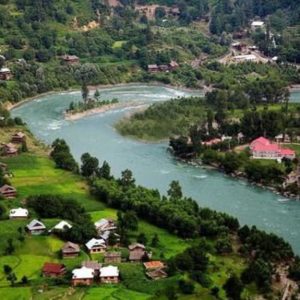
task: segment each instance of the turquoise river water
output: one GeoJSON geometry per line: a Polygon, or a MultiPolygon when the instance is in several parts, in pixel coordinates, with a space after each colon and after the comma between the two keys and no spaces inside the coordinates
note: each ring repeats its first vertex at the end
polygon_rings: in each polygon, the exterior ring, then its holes
{"type": "MultiPolygon", "coordinates": [[[[184,194],[192,197],[202,206],[206,206],[219,211],[223,211],[237,217],[241,224],[255,225],[269,232],[273,232],[283,237],[291,243],[296,253],[300,254],[300,202],[286,199],[271,192],[251,185],[244,181],[233,179],[213,170],[209,170],[199,167],[194,167],[177,161],[167,152],[168,143],[145,143],[122,137],[114,130],[113,125],[116,121],[132,112],[136,107],[129,107],[122,109],[117,109],[100,114],[86,117],[76,121],[64,121],[63,113],[71,101],[79,101],[81,97],[80,92],[71,92],[45,96],[22,105],[11,112],[15,116],[21,116],[27,123],[31,131],[41,140],[49,144],[57,137],[65,139],[70,146],[74,156],[79,160],[82,153],[87,152],[99,158],[100,161],[107,160],[111,166],[114,175],[119,176],[121,171],[127,168],[131,169],[138,183],[153,188],[157,188],[164,194],[168,188],[169,183],[173,180],[179,180],[182,186],[184,194]]],[[[187,92],[166,87],[143,85],[130,85],[121,87],[105,88],[100,90],[102,99],[106,99],[115,97],[122,101],[136,102],[140,104],[149,104],[154,102],[167,100],[174,97],[201,94],[196,92],[187,92]]],[[[300,102],[300,92],[293,92],[291,98],[293,102],[300,102]]]]}

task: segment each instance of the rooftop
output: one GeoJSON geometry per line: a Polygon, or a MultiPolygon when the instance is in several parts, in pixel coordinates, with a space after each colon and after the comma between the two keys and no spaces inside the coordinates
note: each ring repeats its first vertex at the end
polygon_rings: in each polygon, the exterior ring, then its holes
{"type": "Polygon", "coordinates": [[[28,210],[23,208],[14,208],[16,209],[11,209],[9,215],[11,217],[27,217],[28,215],[28,210]]]}
{"type": "Polygon", "coordinates": [[[78,268],[73,270],[72,273],[73,274],[72,279],[90,279],[94,278],[94,270],[90,268],[84,267],[84,266],[80,268],[78,268]]]}
{"type": "Polygon", "coordinates": [[[118,267],[113,266],[109,265],[111,266],[103,267],[100,269],[100,277],[118,277],[119,275],[119,271],[118,267]]]}

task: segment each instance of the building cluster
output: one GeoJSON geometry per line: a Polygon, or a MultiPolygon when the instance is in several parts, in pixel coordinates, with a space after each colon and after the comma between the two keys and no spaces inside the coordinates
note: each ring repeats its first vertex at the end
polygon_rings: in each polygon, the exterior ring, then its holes
{"type": "Polygon", "coordinates": [[[169,64],[160,64],[162,65],[152,64],[148,65],[148,72],[150,73],[167,72],[173,71],[177,69],[179,66],[179,65],[176,61],[172,60],[169,64]]]}
{"type": "MultiPolygon", "coordinates": [[[[91,256],[96,253],[103,253],[103,264],[95,260],[83,260],[80,266],[72,270],[72,277],[71,282],[72,286],[89,286],[93,284],[117,284],[120,280],[120,273],[118,265],[127,260],[122,258],[121,252],[117,251],[110,251],[107,241],[102,238],[97,237],[88,241],[83,247],[91,256]]],[[[146,248],[143,244],[135,243],[128,246],[129,255],[128,260],[133,263],[143,263],[145,270],[145,274],[151,279],[155,280],[167,277],[165,270],[165,265],[160,261],[149,261],[151,258],[151,253],[146,251],[146,248]]],[[[26,226],[26,231],[31,235],[38,235],[70,229],[72,226],[69,222],[62,220],[52,228],[48,230],[43,222],[37,219],[32,219],[26,226]]],[[[42,275],[46,277],[60,277],[65,275],[67,271],[66,267],[63,263],[45,262],[42,268],[42,275]]],[[[71,259],[80,256],[81,250],[81,245],[68,241],[61,247],[61,257],[64,259],[71,259]]],[[[111,219],[104,219],[104,218],[94,223],[100,237],[105,232],[109,232],[109,235],[114,233],[117,228],[115,222],[111,219]]],[[[29,214],[28,210],[23,208],[15,208],[10,211],[10,219],[28,218],[29,214]]]]}
{"type": "MultiPolygon", "coordinates": [[[[11,138],[11,142],[7,143],[1,143],[0,145],[1,151],[1,155],[4,156],[15,156],[19,154],[18,144],[22,144],[22,143],[26,142],[26,138],[25,134],[21,132],[16,132],[18,133],[13,134],[11,138]]],[[[17,195],[17,191],[14,187],[9,185],[10,184],[5,184],[2,186],[0,186],[0,197],[7,198],[15,198],[17,195]]],[[[9,174],[8,169],[6,164],[0,162],[0,168],[5,177],[9,176],[9,174]]]]}

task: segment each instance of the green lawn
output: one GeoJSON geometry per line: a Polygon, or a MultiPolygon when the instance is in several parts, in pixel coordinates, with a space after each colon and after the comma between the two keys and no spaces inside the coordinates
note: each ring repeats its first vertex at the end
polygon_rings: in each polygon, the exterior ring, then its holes
{"type": "Polygon", "coordinates": [[[1,299],[10,300],[27,300],[31,299],[31,291],[30,287],[20,287],[16,288],[6,287],[5,288],[1,287],[0,290],[0,297],[1,299]]]}

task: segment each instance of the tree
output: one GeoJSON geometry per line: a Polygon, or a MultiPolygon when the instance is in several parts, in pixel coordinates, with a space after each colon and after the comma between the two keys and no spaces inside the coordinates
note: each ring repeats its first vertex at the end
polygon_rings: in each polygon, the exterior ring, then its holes
{"type": "MultiPolygon", "coordinates": [[[[5,215],[6,209],[6,208],[1,202],[0,205],[0,218],[1,218],[5,215]]],[[[1,183],[0,185],[1,187],[1,183]]]]}
{"type": "Polygon", "coordinates": [[[186,280],[184,279],[180,279],[178,283],[180,289],[183,294],[193,294],[194,290],[195,290],[195,286],[193,282],[191,281],[186,280]]]}
{"type": "Polygon", "coordinates": [[[100,96],[100,93],[98,89],[97,88],[94,94],[94,98],[97,100],[99,100],[100,96]]]}
{"type": "Polygon", "coordinates": [[[134,231],[138,229],[138,218],[135,212],[133,211],[127,211],[124,213],[118,211],[117,215],[118,219],[118,226],[121,230],[125,230],[125,231],[129,230],[133,230],[134,231]]]}
{"type": "Polygon", "coordinates": [[[175,199],[179,199],[183,197],[181,196],[183,196],[181,187],[178,181],[172,181],[170,184],[168,192],[167,192],[170,198],[175,199]]]}
{"type": "Polygon", "coordinates": [[[157,234],[158,233],[155,233],[151,241],[151,246],[153,247],[157,247],[159,243],[159,238],[157,234]]]}
{"type": "Polygon", "coordinates": [[[11,273],[12,269],[9,265],[4,265],[3,268],[4,273],[7,274],[11,273]]]}
{"type": "Polygon", "coordinates": [[[122,170],[120,182],[123,187],[127,187],[134,186],[135,180],[133,177],[133,174],[131,170],[127,169],[123,171],[122,170]]]}
{"type": "Polygon", "coordinates": [[[23,276],[21,280],[22,284],[24,284],[24,285],[28,283],[28,279],[27,276],[23,276]]]}
{"type": "Polygon", "coordinates": [[[241,298],[241,294],[244,288],[244,287],[241,281],[236,275],[233,275],[229,277],[229,278],[223,286],[224,290],[226,291],[226,295],[227,295],[229,299],[236,300],[240,300],[241,298]]]}
{"type": "Polygon", "coordinates": [[[15,251],[15,247],[13,243],[13,239],[11,238],[10,237],[7,241],[7,245],[5,249],[5,253],[8,255],[10,255],[15,251]]]}
{"type": "Polygon", "coordinates": [[[144,233],[140,233],[138,237],[137,238],[137,242],[142,244],[146,245],[148,241],[146,235],[144,233]]]}
{"type": "Polygon", "coordinates": [[[97,158],[96,157],[92,157],[89,153],[84,153],[81,157],[82,164],[81,167],[81,174],[86,177],[89,177],[96,174],[98,170],[99,164],[99,162],[97,158]]]}
{"type": "Polygon", "coordinates": [[[89,91],[86,83],[83,83],[81,88],[82,98],[84,101],[85,102],[87,102],[89,94],[89,91]]]}
{"type": "Polygon", "coordinates": [[[13,285],[14,287],[15,282],[17,281],[17,277],[16,277],[15,273],[11,273],[7,276],[7,280],[10,281],[12,287],[13,285]]]}
{"type": "Polygon", "coordinates": [[[98,173],[97,172],[98,177],[106,179],[111,179],[111,175],[110,174],[111,170],[110,166],[107,161],[104,161],[102,165],[102,167],[100,167],[98,173]]]}

